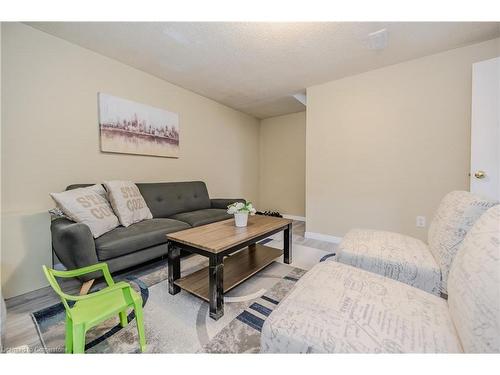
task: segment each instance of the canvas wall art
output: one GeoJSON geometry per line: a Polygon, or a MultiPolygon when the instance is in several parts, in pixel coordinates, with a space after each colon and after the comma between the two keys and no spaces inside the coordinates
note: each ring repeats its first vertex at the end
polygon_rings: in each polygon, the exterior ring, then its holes
{"type": "Polygon", "coordinates": [[[177,158],[179,154],[179,114],[102,93],[98,94],[101,151],[106,152],[147,155],[177,158]]]}

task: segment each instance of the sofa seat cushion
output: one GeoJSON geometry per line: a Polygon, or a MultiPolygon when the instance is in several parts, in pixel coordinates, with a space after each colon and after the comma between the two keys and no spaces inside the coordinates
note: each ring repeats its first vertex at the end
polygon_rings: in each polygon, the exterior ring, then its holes
{"type": "Polygon", "coordinates": [[[338,261],[343,263],[391,278],[439,296],[441,291],[441,271],[429,248],[425,243],[415,238],[392,232],[362,229],[353,229],[347,233],[339,245],[338,250],[338,261]]]}
{"type": "Polygon", "coordinates": [[[156,245],[167,243],[166,234],[190,228],[188,224],[177,220],[158,218],[160,219],[152,219],[133,224],[127,227],[120,226],[96,239],[95,243],[97,255],[99,260],[105,260],[114,258],[156,245]]]}
{"type": "Polygon", "coordinates": [[[291,292],[277,307],[264,322],[261,338],[261,351],[269,353],[396,353],[404,352],[429,353],[453,353],[463,351],[449,313],[447,304],[445,300],[397,281],[350,266],[331,261],[319,263],[297,282],[291,292]]]}
{"type": "Polygon", "coordinates": [[[170,218],[181,221],[187,223],[191,226],[194,227],[232,218],[234,216],[227,214],[226,209],[204,209],[182,213],[177,214],[170,217],[170,218]]]}

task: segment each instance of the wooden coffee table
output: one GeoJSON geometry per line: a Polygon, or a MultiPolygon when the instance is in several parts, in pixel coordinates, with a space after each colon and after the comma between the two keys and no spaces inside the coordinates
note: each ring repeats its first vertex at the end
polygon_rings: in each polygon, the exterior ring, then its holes
{"type": "Polygon", "coordinates": [[[216,320],[223,316],[224,311],[223,294],[261,270],[283,254],[285,263],[289,264],[292,260],[292,220],[266,216],[257,215],[248,217],[248,226],[243,228],[236,227],[233,218],[223,221],[168,234],[168,271],[169,293],[176,294],[180,292],[181,288],[209,302],[210,306],[210,317],[216,320]],[[188,275],[180,279],[180,250],[201,255],[209,258],[209,266],[188,275]],[[284,231],[284,249],[281,250],[256,243],[280,231],[284,231]]]}

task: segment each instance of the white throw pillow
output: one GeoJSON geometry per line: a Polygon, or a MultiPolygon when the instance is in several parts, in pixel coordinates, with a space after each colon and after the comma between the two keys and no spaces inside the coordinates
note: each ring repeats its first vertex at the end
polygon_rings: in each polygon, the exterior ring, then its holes
{"type": "Polygon", "coordinates": [[[119,225],[118,219],[114,213],[106,197],[106,192],[101,185],[94,185],[89,187],[74,189],[59,193],[50,193],[50,195],[64,214],[76,222],[86,224],[90,229],[95,239],[96,238],[109,231],[115,228],[119,225]]]}
{"type": "Polygon", "coordinates": [[[121,224],[125,227],[143,220],[152,219],[153,217],[150,210],[136,185],[132,182],[128,181],[107,181],[103,183],[106,188],[111,205],[121,224]]]}

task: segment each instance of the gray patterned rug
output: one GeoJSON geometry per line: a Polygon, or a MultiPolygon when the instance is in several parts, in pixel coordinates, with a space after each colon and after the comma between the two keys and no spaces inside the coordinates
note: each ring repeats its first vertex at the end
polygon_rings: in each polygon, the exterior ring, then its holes
{"type": "MultiPolygon", "coordinates": [[[[142,295],[144,303],[144,315],[147,344],[147,353],[193,353],[197,352],[220,353],[254,353],[260,351],[260,332],[265,319],[292,288],[295,282],[307,271],[276,261],[225,295],[225,315],[217,321],[212,320],[208,313],[208,304],[200,299],[184,291],[174,295],[168,294],[166,264],[162,263],[125,279],[142,295]]],[[[131,353],[138,352],[136,323],[132,312],[129,316],[130,325],[122,329],[117,318],[113,318],[87,332],[86,351],[92,353],[131,353]]],[[[33,321],[37,328],[44,351],[51,353],[64,352],[64,309],[61,303],[32,313],[33,321]]],[[[294,256],[307,258],[309,263],[315,263],[330,258],[330,254],[303,246],[294,246],[294,256]]],[[[183,274],[189,273],[206,265],[206,258],[194,256],[182,261],[183,274]]],[[[269,245],[281,246],[278,241],[269,245]]]]}

